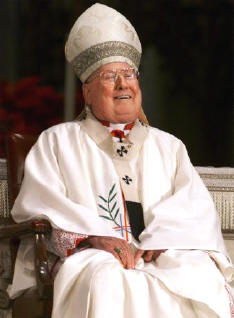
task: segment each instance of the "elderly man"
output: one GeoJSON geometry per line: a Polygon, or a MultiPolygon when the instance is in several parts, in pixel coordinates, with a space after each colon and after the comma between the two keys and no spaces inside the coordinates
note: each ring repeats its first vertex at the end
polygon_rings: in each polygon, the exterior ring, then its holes
{"type": "MultiPolygon", "coordinates": [[[[48,218],[53,227],[48,249],[61,257],[55,276],[53,318],[105,318],[109,317],[136,318],[145,317],[149,318],[216,317],[224,318],[233,317],[233,303],[227,282],[233,279],[233,268],[226,255],[218,220],[211,198],[190,162],[185,148],[181,141],[171,135],[149,126],[142,110],[142,99],[138,79],[138,69],[141,52],[141,46],[137,34],[128,20],[115,10],[96,3],[80,16],[71,30],[66,47],[66,58],[72,63],[77,74],[82,81],[86,108],[79,120],[54,126],[42,133],[26,159],[24,182],[11,214],[17,222],[36,217],[48,218]]],[[[11,294],[34,284],[30,260],[31,246],[25,241],[19,252],[20,260],[24,259],[26,270],[20,275],[21,267],[17,267],[11,294]]]]}

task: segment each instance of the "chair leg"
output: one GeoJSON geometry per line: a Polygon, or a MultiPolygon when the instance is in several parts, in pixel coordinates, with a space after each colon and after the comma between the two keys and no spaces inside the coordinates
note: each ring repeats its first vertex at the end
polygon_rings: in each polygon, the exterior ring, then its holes
{"type": "Polygon", "coordinates": [[[43,300],[43,317],[38,317],[41,318],[51,318],[52,310],[52,305],[53,305],[51,300],[43,300]]]}
{"type": "Polygon", "coordinates": [[[37,290],[32,290],[34,291],[29,291],[18,297],[14,300],[13,299],[12,310],[12,318],[51,318],[51,316],[52,302],[48,300],[40,300],[38,296],[37,290]]]}

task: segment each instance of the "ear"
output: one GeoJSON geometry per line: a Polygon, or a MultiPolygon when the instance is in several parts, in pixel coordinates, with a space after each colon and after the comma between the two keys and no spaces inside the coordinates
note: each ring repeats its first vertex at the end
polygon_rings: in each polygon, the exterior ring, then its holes
{"type": "Polygon", "coordinates": [[[90,84],[85,83],[82,85],[82,89],[85,102],[87,105],[91,105],[91,89],[90,84]]]}

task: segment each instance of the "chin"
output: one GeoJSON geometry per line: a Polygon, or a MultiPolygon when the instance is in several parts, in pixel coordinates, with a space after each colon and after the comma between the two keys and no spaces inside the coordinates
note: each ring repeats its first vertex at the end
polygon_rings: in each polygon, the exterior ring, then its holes
{"type": "Polygon", "coordinates": [[[117,114],[113,119],[112,117],[112,122],[115,123],[125,123],[134,122],[138,117],[138,115],[136,114],[132,114],[133,113],[129,114],[117,114]]]}
{"type": "Polygon", "coordinates": [[[118,123],[123,123],[134,122],[138,117],[140,110],[141,109],[135,106],[137,105],[125,105],[127,104],[116,107],[116,108],[113,114],[113,119],[115,119],[115,122],[118,123]]]}

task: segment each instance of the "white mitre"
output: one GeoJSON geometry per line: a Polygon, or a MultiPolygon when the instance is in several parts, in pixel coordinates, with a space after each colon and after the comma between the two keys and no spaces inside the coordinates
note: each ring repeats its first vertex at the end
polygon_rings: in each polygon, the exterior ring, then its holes
{"type": "Polygon", "coordinates": [[[73,65],[75,72],[82,82],[85,82],[90,75],[102,65],[113,62],[125,62],[134,68],[138,70],[142,49],[138,36],[134,28],[128,20],[124,16],[114,9],[102,4],[96,3],[89,8],[77,19],[70,32],[65,48],[65,54],[68,61],[73,65]]]}

